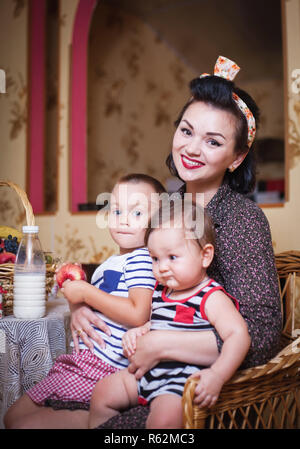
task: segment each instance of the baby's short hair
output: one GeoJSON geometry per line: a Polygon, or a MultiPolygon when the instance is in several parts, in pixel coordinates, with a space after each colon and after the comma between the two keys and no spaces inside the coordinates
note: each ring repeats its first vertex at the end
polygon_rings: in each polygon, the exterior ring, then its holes
{"type": "Polygon", "coordinates": [[[202,249],[208,243],[215,245],[215,231],[213,222],[207,211],[200,205],[192,201],[186,201],[180,198],[167,201],[163,201],[157,212],[153,215],[149,221],[145,236],[145,245],[147,246],[150,235],[155,229],[167,227],[165,226],[173,224],[175,228],[182,228],[189,233],[189,237],[195,240],[202,249]]]}

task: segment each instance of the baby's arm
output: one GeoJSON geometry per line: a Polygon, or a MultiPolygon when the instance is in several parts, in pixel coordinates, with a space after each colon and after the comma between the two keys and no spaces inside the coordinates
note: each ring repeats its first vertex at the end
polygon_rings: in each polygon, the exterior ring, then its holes
{"type": "Polygon", "coordinates": [[[215,328],[224,342],[220,355],[210,368],[195,373],[191,376],[200,378],[199,383],[195,390],[195,397],[194,402],[202,407],[207,406],[211,406],[216,402],[223,384],[230,379],[241,364],[245,357],[250,347],[251,341],[246,323],[227,295],[221,291],[216,291],[209,296],[205,305],[205,311],[208,319],[215,328]]]}
{"type": "Polygon", "coordinates": [[[123,352],[125,356],[125,357],[129,358],[135,353],[136,349],[136,344],[137,338],[143,335],[148,332],[149,332],[151,326],[151,322],[149,320],[145,325],[138,327],[130,329],[124,334],[122,338],[123,352]]]}

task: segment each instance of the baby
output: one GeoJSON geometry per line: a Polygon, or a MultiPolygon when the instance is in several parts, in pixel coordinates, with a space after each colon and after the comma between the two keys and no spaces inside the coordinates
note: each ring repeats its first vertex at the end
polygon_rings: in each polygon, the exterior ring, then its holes
{"type": "MultiPolygon", "coordinates": [[[[238,311],[238,302],[228,295],[220,285],[206,275],[206,271],[212,261],[214,253],[214,230],[210,219],[200,206],[193,203],[178,202],[170,203],[170,214],[166,213],[165,207],[160,208],[158,215],[151,220],[145,238],[153,264],[153,272],[157,281],[153,294],[150,330],[166,330],[199,331],[215,328],[224,342],[221,353],[217,359],[210,367],[205,369],[175,361],[160,362],[138,381],[132,373],[125,369],[98,382],[92,394],[89,421],[89,427],[93,428],[103,423],[123,409],[136,405],[150,403],[150,413],[146,423],[146,428],[182,428],[181,398],[186,380],[189,376],[199,377],[199,387],[200,402],[208,406],[213,405],[217,399],[223,384],[230,379],[242,362],[248,351],[250,343],[247,325],[238,311]]],[[[134,349],[136,337],[147,331],[147,325],[142,328],[130,331],[124,341],[125,350],[129,356],[134,349]]]]}

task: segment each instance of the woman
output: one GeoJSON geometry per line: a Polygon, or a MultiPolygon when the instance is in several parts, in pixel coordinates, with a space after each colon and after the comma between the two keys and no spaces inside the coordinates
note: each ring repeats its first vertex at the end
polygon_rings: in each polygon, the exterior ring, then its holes
{"type": "MultiPolygon", "coordinates": [[[[278,352],[281,329],[281,308],[273,250],[268,222],[260,208],[243,194],[249,193],[255,185],[255,171],[254,156],[251,147],[254,138],[258,120],[258,108],[250,96],[236,87],[232,81],[239,69],[234,62],[219,56],[213,76],[205,74],[190,83],[191,97],[183,109],[177,121],[172,150],[167,160],[171,172],[185,182],[181,193],[191,193],[196,200],[198,194],[202,194],[204,205],[213,219],[216,231],[216,255],[208,274],[224,286],[225,290],[239,300],[241,313],[247,322],[252,343],[242,367],[249,367],[265,363],[278,352]]],[[[161,360],[176,360],[201,365],[210,365],[217,357],[223,344],[217,333],[212,331],[180,334],[156,331],[147,334],[139,338],[136,352],[131,361],[130,370],[140,377],[161,360]]],[[[112,419],[101,427],[112,428],[138,428],[143,427],[147,414],[147,409],[140,406],[112,419]]],[[[81,307],[72,315],[72,329],[85,331],[84,337],[88,342],[88,335],[94,337],[91,322],[103,328],[103,323],[96,321],[91,310],[81,307]]],[[[195,392],[197,402],[197,388],[195,392]]]]}

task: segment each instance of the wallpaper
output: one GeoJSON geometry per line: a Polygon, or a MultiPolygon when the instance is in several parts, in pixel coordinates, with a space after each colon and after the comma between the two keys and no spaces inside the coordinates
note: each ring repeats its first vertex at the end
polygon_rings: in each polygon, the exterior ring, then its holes
{"type": "MultiPolygon", "coordinates": [[[[164,183],[170,176],[163,162],[169,151],[173,130],[173,122],[188,94],[186,84],[196,74],[147,25],[132,16],[117,12],[103,6],[94,16],[90,36],[90,55],[94,64],[89,64],[88,119],[89,175],[89,198],[93,203],[99,191],[108,191],[119,176],[128,171],[142,171],[157,177],[164,183]],[[102,34],[96,33],[95,29],[101,26],[102,34]],[[154,54],[154,63],[148,62],[154,54]]],[[[71,214],[69,208],[69,123],[70,49],[74,19],[78,2],[74,0],[59,0],[59,24],[58,99],[56,104],[58,116],[58,154],[56,182],[57,190],[57,202],[56,211],[49,215],[36,216],[36,221],[40,226],[40,236],[44,250],[52,251],[63,259],[87,263],[98,263],[117,250],[107,231],[97,229],[95,213],[71,214]]],[[[0,95],[0,131],[1,137],[0,160],[0,179],[11,179],[26,190],[27,112],[28,89],[27,70],[28,4],[26,0],[0,0],[0,68],[6,70],[7,82],[7,92],[0,95]]],[[[299,226],[300,214],[299,194],[300,184],[300,97],[289,92],[290,84],[288,77],[288,119],[287,125],[288,137],[289,200],[280,208],[265,208],[264,211],[270,223],[275,251],[277,252],[300,248],[299,226]]],[[[288,35],[287,70],[288,76],[294,68],[300,67],[299,47],[300,35],[300,0],[287,0],[286,4],[288,25],[286,29],[288,35]]],[[[15,193],[5,188],[0,189],[0,223],[20,228],[25,222],[25,212],[15,193]]],[[[255,88],[262,104],[273,104],[263,83],[255,88]]],[[[283,124],[276,110],[273,124],[282,132],[283,124]]]]}
{"type": "Polygon", "coordinates": [[[123,13],[122,11],[99,2],[91,23],[89,51],[88,100],[88,196],[90,202],[94,202],[99,193],[110,191],[118,177],[129,172],[143,172],[158,178],[164,183],[170,175],[164,163],[170,149],[174,128],[173,124],[177,114],[188,98],[188,82],[197,74],[181,60],[176,53],[163,42],[149,26],[133,15],[123,13]]]}

